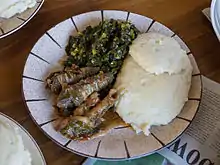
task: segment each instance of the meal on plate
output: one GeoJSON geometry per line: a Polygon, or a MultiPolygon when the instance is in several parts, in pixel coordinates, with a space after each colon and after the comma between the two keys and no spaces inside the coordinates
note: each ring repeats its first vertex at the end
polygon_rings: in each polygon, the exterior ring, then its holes
{"type": "Polygon", "coordinates": [[[75,140],[86,140],[100,136],[105,134],[112,129],[121,126],[131,126],[137,133],[142,132],[147,136],[150,132],[151,125],[165,125],[171,122],[180,112],[188,98],[188,94],[191,83],[192,67],[185,51],[183,50],[175,39],[156,33],[145,33],[141,34],[134,25],[129,22],[125,22],[111,19],[103,21],[98,25],[93,27],[89,26],[83,31],[79,32],[77,36],[70,36],[69,42],[66,48],[67,56],[63,63],[63,69],[52,73],[46,78],[46,87],[52,92],[55,97],[55,101],[54,106],[60,118],[56,120],[55,129],[68,138],[75,140]]]}
{"type": "Polygon", "coordinates": [[[36,0],[1,0],[0,5],[0,18],[10,18],[15,15],[23,12],[29,8],[31,8],[35,6],[36,4],[36,0]]]}
{"type": "Polygon", "coordinates": [[[22,138],[17,129],[8,123],[7,123],[0,121],[0,141],[1,151],[2,151],[0,155],[0,164],[3,165],[31,165],[31,156],[28,150],[25,149],[22,138]]]}

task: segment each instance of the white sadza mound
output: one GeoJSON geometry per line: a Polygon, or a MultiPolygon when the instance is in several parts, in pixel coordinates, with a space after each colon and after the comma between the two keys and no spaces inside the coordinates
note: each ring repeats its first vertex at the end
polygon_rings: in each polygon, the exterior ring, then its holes
{"type": "Polygon", "coordinates": [[[125,61],[116,81],[115,88],[122,92],[123,94],[117,106],[116,111],[125,122],[130,124],[135,129],[137,133],[143,131],[146,135],[150,134],[149,130],[152,125],[165,125],[171,122],[180,112],[188,98],[188,94],[191,83],[192,67],[189,59],[184,50],[182,50],[177,42],[172,38],[164,36],[160,34],[152,33],[147,34],[141,34],[130,47],[130,55],[125,61]]]}

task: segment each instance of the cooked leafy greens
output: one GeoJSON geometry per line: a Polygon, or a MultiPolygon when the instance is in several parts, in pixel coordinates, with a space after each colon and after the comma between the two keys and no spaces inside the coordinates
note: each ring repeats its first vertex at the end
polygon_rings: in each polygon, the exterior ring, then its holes
{"type": "Polygon", "coordinates": [[[129,46],[136,37],[139,32],[135,26],[129,22],[118,21],[113,19],[107,20],[102,22],[98,25],[94,27],[88,26],[83,32],[79,32],[78,36],[71,36],[69,40],[69,44],[67,45],[66,50],[68,57],[64,64],[66,66],[70,66],[73,64],[80,66],[78,67],[83,67],[87,66],[92,67],[100,67],[102,71],[107,72],[111,72],[114,74],[116,74],[120,68],[126,55],[128,54],[129,46]]]}

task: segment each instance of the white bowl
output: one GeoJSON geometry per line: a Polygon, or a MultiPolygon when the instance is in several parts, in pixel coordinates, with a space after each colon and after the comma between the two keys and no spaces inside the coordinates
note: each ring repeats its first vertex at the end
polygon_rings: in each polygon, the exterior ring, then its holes
{"type": "Polygon", "coordinates": [[[36,14],[40,9],[42,6],[44,2],[44,0],[35,0],[37,1],[36,5],[32,8],[28,9],[27,10],[8,19],[4,19],[0,20],[0,39],[10,35],[11,34],[19,30],[20,29],[30,21],[36,14]]]}
{"type": "Polygon", "coordinates": [[[212,0],[211,7],[211,19],[212,25],[217,36],[220,42],[220,13],[218,9],[220,9],[220,4],[219,0],[212,0]]]}
{"type": "Polygon", "coordinates": [[[21,125],[11,118],[7,116],[0,112],[0,121],[8,123],[14,127],[18,128],[19,133],[22,137],[23,142],[26,149],[30,152],[32,160],[32,165],[46,165],[46,162],[42,153],[39,147],[36,142],[33,138],[21,125]]]}

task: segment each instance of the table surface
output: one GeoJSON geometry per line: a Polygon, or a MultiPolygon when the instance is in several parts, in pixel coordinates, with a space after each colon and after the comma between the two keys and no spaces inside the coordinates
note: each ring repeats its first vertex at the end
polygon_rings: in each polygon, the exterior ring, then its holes
{"type": "Polygon", "coordinates": [[[23,102],[22,97],[21,79],[24,65],[27,57],[31,49],[41,35],[46,31],[58,23],[72,16],[82,13],[94,10],[111,9],[124,10],[144,15],[152,18],[162,23],[170,28],[184,40],[193,53],[200,69],[202,74],[220,83],[220,46],[209,21],[202,15],[201,10],[209,6],[210,6],[210,0],[186,0],[182,1],[172,0],[76,0],[72,1],[68,0],[46,0],[42,8],[39,12],[27,25],[17,32],[0,41],[0,111],[12,117],[24,126],[36,140],[42,150],[48,164],[49,165],[67,165],[80,164],[85,158],[71,153],[59,147],[44,135],[32,121],[23,102]]]}

